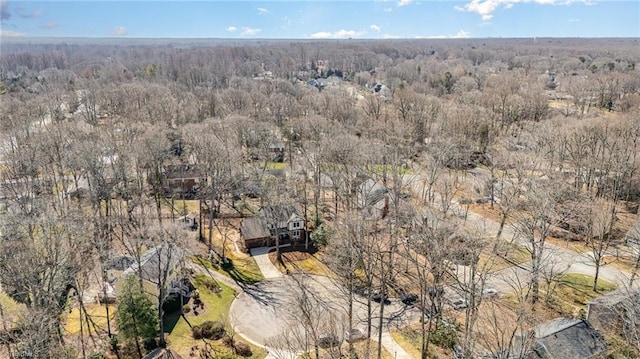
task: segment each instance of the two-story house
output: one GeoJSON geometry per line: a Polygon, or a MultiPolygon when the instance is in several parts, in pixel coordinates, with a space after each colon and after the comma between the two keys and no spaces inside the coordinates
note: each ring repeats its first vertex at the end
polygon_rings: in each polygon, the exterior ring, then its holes
{"type": "MultiPolygon", "coordinates": [[[[157,299],[160,293],[160,288],[163,289],[162,301],[164,301],[168,295],[178,293],[185,297],[190,297],[190,289],[186,282],[181,269],[185,254],[183,249],[171,243],[163,243],[152,248],[143,253],[139,260],[135,260],[122,274],[119,279],[123,279],[130,275],[139,276],[143,281],[143,286],[148,293],[157,299]]],[[[118,290],[120,285],[116,284],[116,296],[118,290]]]]}
{"type": "Polygon", "coordinates": [[[246,250],[253,248],[265,246],[269,247],[276,245],[276,241],[280,245],[308,246],[308,239],[305,221],[297,207],[293,205],[269,205],[260,209],[256,216],[244,219],[241,226],[241,233],[244,246],[246,250]]]}

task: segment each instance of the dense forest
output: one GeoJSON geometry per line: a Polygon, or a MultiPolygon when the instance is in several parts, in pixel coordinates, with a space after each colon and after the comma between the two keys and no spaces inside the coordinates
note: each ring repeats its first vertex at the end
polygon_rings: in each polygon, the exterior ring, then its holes
{"type": "MultiPolygon", "coordinates": [[[[270,259],[291,278],[306,272],[286,262],[304,253],[328,271],[346,300],[339,318],[318,311],[300,280],[290,311],[303,331],[294,340],[283,330],[268,346],[308,357],[394,357],[383,345],[383,332],[405,337],[406,352],[416,357],[525,358],[536,348],[535,336],[521,335],[547,320],[558,317],[586,319],[586,302],[616,288],[616,293],[635,293],[640,262],[640,225],[636,225],[640,196],[640,175],[637,158],[640,147],[640,58],[638,39],[536,39],[515,39],[287,41],[126,40],[121,43],[69,41],[2,41],[0,55],[0,352],[2,358],[139,358],[157,346],[171,348],[177,355],[207,358],[266,357],[259,345],[243,343],[229,318],[209,318],[227,333],[221,341],[206,341],[201,326],[184,340],[166,328],[175,262],[179,262],[184,279],[204,297],[216,276],[231,276],[244,290],[262,279],[248,280],[239,262],[254,263],[240,227],[244,220],[264,216],[275,223],[277,214],[264,209],[296,206],[303,223],[301,242],[270,233],[265,243],[276,250],[270,259]],[[319,333],[352,331],[359,326],[374,340],[361,349],[350,340],[336,348],[319,333]],[[392,304],[406,301],[419,316],[397,325],[392,304]],[[141,268],[151,249],[157,252],[157,268],[149,279],[141,268]],[[136,280],[119,280],[125,261],[131,263],[136,280]],[[355,319],[358,300],[365,306],[366,318],[355,319]],[[106,294],[114,285],[118,300],[106,294]],[[202,270],[217,272],[209,277],[198,274],[202,270]],[[579,258],[584,268],[571,267],[579,258]]],[[[602,331],[608,344],[606,354],[618,358],[640,356],[640,305],[637,300],[621,309],[624,325],[602,331]]],[[[178,302],[181,316],[193,319],[178,302]]],[[[181,301],[195,297],[179,294],[181,301]]]]}

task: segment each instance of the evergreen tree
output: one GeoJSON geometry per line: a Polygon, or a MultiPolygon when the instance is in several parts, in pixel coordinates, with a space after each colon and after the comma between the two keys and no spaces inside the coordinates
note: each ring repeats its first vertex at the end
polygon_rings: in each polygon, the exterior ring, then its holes
{"type": "Polygon", "coordinates": [[[139,354],[142,358],[142,352],[140,346],[140,339],[154,338],[158,331],[158,324],[154,305],[144,292],[140,281],[134,276],[128,276],[124,281],[120,295],[118,296],[117,305],[116,322],[121,338],[125,341],[134,340],[139,354]]]}

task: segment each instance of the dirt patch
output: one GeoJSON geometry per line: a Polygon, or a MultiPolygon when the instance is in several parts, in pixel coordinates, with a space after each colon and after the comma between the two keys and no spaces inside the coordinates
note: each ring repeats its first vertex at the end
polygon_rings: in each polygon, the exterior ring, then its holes
{"type": "Polygon", "coordinates": [[[636,263],[636,259],[632,257],[626,256],[617,256],[619,257],[611,256],[606,256],[603,260],[603,264],[608,265],[617,269],[630,273],[634,271],[636,263]]]}
{"type": "MultiPolygon", "coordinates": [[[[301,261],[306,260],[314,256],[311,253],[307,252],[300,251],[288,249],[284,250],[281,250],[282,259],[284,263],[290,262],[301,261]]],[[[270,260],[274,263],[276,263],[277,258],[276,252],[274,251],[269,253],[270,260]]]]}

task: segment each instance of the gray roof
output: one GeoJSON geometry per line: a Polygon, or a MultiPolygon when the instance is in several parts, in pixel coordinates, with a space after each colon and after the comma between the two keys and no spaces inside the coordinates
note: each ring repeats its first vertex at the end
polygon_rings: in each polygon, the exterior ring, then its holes
{"type": "Polygon", "coordinates": [[[140,273],[141,278],[150,282],[157,284],[162,273],[166,270],[170,272],[174,270],[182,260],[185,254],[183,250],[174,244],[168,243],[163,243],[146,251],[141,257],[140,263],[135,263],[133,264],[123,272],[123,278],[129,275],[136,275],[140,273]]]}
{"type": "Polygon", "coordinates": [[[167,179],[173,179],[196,178],[203,178],[203,173],[196,166],[192,165],[184,164],[178,165],[168,165],[164,167],[164,174],[167,179]]]}
{"type": "Polygon", "coordinates": [[[640,221],[636,221],[631,227],[626,234],[626,237],[629,238],[636,238],[640,237],[640,221]]]}
{"type": "Polygon", "coordinates": [[[268,223],[287,223],[294,220],[302,219],[299,209],[293,205],[269,205],[260,209],[258,213],[255,217],[247,218],[242,221],[241,230],[242,237],[247,240],[262,238],[266,238],[270,236],[270,232],[268,227],[268,223]]]}
{"type": "Polygon", "coordinates": [[[558,318],[542,324],[535,328],[535,341],[532,345],[532,351],[528,353],[527,358],[546,358],[583,359],[597,357],[608,349],[608,345],[603,336],[586,321],[577,319],[565,318],[558,318]]]}
{"type": "Polygon", "coordinates": [[[630,300],[635,298],[637,302],[640,302],[640,291],[631,291],[623,289],[619,289],[606,294],[595,298],[589,301],[588,304],[591,304],[607,306],[614,306],[624,301],[630,300]]]}
{"type": "Polygon", "coordinates": [[[156,348],[156,349],[152,351],[143,357],[143,359],[182,359],[182,357],[173,350],[171,349],[160,348],[156,348]]]}
{"type": "Polygon", "coordinates": [[[372,206],[382,201],[384,197],[387,192],[387,188],[374,179],[368,178],[360,184],[357,188],[358,203],[360,208],[364,208],[368,206],[372,206]]]}
{"type": "Polygon", "coordinates": [[[269,205],[259,209],[258,216],[263,218],[269,222],[288,222],[290,218],[294,215],[300,217],[300,213],[296,206],[292,205],[269,205]]]}
{"type": "Polygon", "coordinates": [[[269,237],[270,233],[261,217],[251,217],[243,220],[241,226],[241,232],[242,236],[245,240],[249,240],[269,237]]]}

